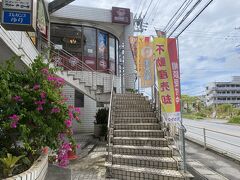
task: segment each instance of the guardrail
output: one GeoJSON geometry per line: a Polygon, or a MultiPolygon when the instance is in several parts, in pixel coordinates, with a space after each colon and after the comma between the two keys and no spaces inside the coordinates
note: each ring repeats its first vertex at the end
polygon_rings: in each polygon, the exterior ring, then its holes
{"type": "Polygon", "coordinates": [[[206,128],[203,128],[195,126],[190,125],[186,125],[184,126],[196,129],[198,130],[194,131],[187,129],[187,133],[193,134],[196,135],[202,139],[202,141],[193,137],[189,135],[186,136],[197,141],[203,146],[205,150],[208,148],[213,148],[219,152],[226,154],[224,155],[228,155],[232,158],[240,161],[240,139],[240,135],[235,135],[228,133],[223,132],[210,129],[206,128]],[[209,142],[210,140],[216,142],[221,143],[226,145],[230,145],[228,146],[231,147],[237,148],[237,151],[235,152],[225,148],[221,148],[221,146],[217,146],[212,143],[209,142]],[[229,137],[229,140],[233,138],[237,138],[235,139],[238,140],[239,143],[234,143],[234,141],[228,141],[224,140],[224,136],[227,140],[229,137]],[[212,137],[210,133],[219,135],[221,138],[212,137]],[[238,151],[239,153],[235,153],[238,151]]]}

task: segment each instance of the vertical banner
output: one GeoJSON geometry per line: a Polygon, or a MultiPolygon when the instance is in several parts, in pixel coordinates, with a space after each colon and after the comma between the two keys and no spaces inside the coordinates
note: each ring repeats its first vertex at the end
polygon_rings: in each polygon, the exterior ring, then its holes
{"type": "Polygon", "coordinates": [[[153,85],[154,77],[154,68],[153,55],[153,51],[152,44],[150,40],[150,37],[146,37],[140,36],[138,38],[137,56],[136,60],[137,68],[138,73],[141,79],[141,87],[144,88],[150,87],[153,85]]]}
{"type": "Polygon", "coordinates": [[[129,39],[130,46],[134,61],[136,66],[137,66],[136,60],[137,56],[137,51],[138,37],[136,36],[130,36],[129,39]]]}
{"type": "Polygon", "coordinates": [[[156,61],[157,76],[158,82],[159,94],[161,105],[163,115],[165,115],[167,121],[170,122],[179,122],[181,121],[180,104],[180,81],[178,56],[177,54],[176,39],[172,38],[163,38],[159,37],[154,39],[153,47],[154,53],[154,58],[156,61]]]}

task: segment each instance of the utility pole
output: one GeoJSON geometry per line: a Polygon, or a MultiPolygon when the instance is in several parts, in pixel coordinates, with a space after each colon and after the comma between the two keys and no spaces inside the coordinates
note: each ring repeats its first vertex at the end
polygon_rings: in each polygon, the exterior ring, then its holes
{"type": "Polygon", "coordinates": [[[135,15],[133,22],[134,20],[134,32],[138,32],[142,33],[142,32],[147,30],[148,23],[144,23],[143,20],[145,19],[141,17],[141,15],[137,18],[135,15]]]}

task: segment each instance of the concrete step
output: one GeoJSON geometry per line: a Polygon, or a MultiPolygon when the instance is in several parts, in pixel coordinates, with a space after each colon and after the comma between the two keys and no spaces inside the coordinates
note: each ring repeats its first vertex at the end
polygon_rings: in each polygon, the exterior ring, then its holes
{"type": "Polygon", "coordinates": [[[139,109],[152,108],[150,104],[128,104],[130,105],[126,104],[116,104],[113,106],[117,109],[130,109],[128,108],[133,109],[139,109]]]}
{"type": "Polygon", "coordinates": [[[120,97],[146,97],[142,95],[144,94],[140,94],[128,93],[129,94],[126,93],[124,94],[115,94],[115,97],[119,98],[120,97]]]}
{"type": "Polygon", "coordinates": [[[113,137],[113,144],[116,145],[125,145],[142,146],[146,146],[163,147],[167,147],[168,145],[168,141],[164,138],[158,138],[136,137],[113,137]]]}
{"type": "Polygon", "coordinates": [[[159,121],[155,118],[157,117],[115,117],[114,123],[115,122],[117,124],[119,124],[124,123],[122,124],[129,123],[156,123],[159,121]]]}
{"type": "Polygon", "coordinates": [[[115,112],[118,113],[123,112],[121,113],[130,112],[153,112],[153,109],[150,107],[147,107],[143,108],[115,108],[115,112]]]}
{"type": "Polygon", "coordinates": [[[163,138],[164,136],[164,131],[160,130],[114,130],[114,136],[117,137],[146,137],[163,138]]]}
{"type": "Polygon", "coordinates": [[[113,154],[131,155],[143,156],[158,157],[172,157],[172,150],[168,147],[161,147],[143,146],[136,146],[118,145],[113,145],[112,150],[113,154]]]}
{"type": "Polygon", "coordinates": [[[112,175],[112,178],[115,178],[123,180],[187,180],[190,178],[185,177],[179,172],[175,170],[156,169],[152,168],[138,167],[129,166],[125,165],[114,165],[106,164],[108,171],[111,171],[112,175]]]}
{"type": "Polygon", "coordinates": [[[150,102],[145,100],[137,101],[132,101],[128,100],[122,101],[123,100],[120,101],[116,99],[115,101],[114,99],[114,105],[134,105],[139,104],[146,105],[150,105],[150,102]]]}
{"type": "Polygon", "coordinates": [[[115,124],[117,123],[114,124],[114,129],[119,130],[160,130],[161,128],[160,124],[156,123],[132,123],[134,124],[127,123],[115,124]]]}
{"type": "Polygon", "coordinates": [[[142,156],[128,155],[114,154],[112,158],[113,158],[113,164],[124,165],[132,166],[137,167],[141,167],[152,168],[161,169],[178,170],[178,166],[177,162],[174,158],[168,157],[156,157],[142,156]]]}
{"type": "Polygon", "coordinates": [[[118,117],[156,117],[155,113],[153,112],[114,112],[115,116],[118,117]]]}

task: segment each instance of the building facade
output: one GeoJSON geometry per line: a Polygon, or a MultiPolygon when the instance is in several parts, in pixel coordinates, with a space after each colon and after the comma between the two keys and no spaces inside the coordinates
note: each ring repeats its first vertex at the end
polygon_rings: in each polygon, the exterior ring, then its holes
{"type": "MultiPolygon", "coordinates": [[[[130,22],[126,24],[120,23],[113,23],[112,14],[112,10],[111,10],[68,5],[60,9],[50,15],[50,38],[52,42],[57,48],[62,49],[77,58],[75,59],[66,57],[67,61],[65,60],[64,67],[70,67],[73,73],[81,78],[85,74],[86,84],[94,78],[98,78],[95,83],[97,93],[109,93],[111,89],[111,73],[115,76],[114,88],[117,93],[121,93],[121,80],[120,65],[123,59],[119,59],[120,53],[124,53],[124,75],[133,74],[135,67],[128,40],[129,36],[133,35],[133,17],[131,12],[130,15],[130,22]],[[81,68],[81,62],[84,62],[89,68],[91,72],[84,72],[81,68]],[[123,49],[119,50],[121,46],[123,49]]],[[[94,122],[97,109],[108,105],[97,101],[77,90],[73,87],[67,84],[64,88],[63,92],[68,99],[68,104],[81,108],[81,124],[74,124],[74,132],[92,133],[94,129],[94,122]]],[[[124,89],[134,89],[135,76],[126,76],[127,78],[123,80],[124,89]]]]}
{"type": "Polygon", "coordinates": [[[206,102],[207,106],[217,105],[222,104],[231,104],[235,106],[240,106],[240,76],[234,76],[231,82],[214,82],[209,84],[206,88],[206,102]]]}

